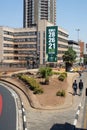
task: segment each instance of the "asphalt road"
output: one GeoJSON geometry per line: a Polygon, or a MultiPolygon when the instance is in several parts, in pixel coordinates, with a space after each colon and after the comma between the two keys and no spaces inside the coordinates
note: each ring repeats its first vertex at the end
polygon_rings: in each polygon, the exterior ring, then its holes
{"type": "Polygon", "coordinates": [[[16,108],[14,99],[11,93],[12,92],[7,91],[9,90],[5,88],[1,85],[0,86],[0,130],[16,130],[16,108]]]}

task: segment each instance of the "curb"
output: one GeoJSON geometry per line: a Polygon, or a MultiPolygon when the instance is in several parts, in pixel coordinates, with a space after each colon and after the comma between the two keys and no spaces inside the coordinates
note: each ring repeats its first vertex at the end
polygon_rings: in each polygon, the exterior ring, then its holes
{"type": "Polygon", "coordinates": [[[81,107],[82,106],[81,103],[80,103],[77,110],[76,114],[73,125],[76,126],[79,116],[81,107]]]}
{"type": "Polygon", "coordinates": [[[25,112],[24,106],[22,101],[21,107],[22,105],[22,112],[23,122],[23,126],[24,130],[27,130],[27,125],[25,112]]]}
{"type": "MultiPolygon", "coordinates": [[[[17,91],[16,92],[20,99],[20,102],[21,102],[22,118],[23,119],[23,130],[27,130],[27,122],[26,121],[25,109],[24,108],[23,102],[21,101],[21,99],[18,93],[17,93],[17,91]]],[[[10,83],[11,85],[13,85],[13,83],[10,83]]],[[[12,87],[13,90],[15,91],[12,87]]],[[[8,81],[7,83],[9,83],[8,81]]],[[[4,80],[1,80],[4,81],[4,80]]],[[[5,82],[6,82],[6,81],[5,82]]],[[[4,84],[5,84],[5,83],[4,84]]],[[[16,86],[16,85],[15,85],[16,86]]],[[[11,87],[10,87],[11,88],[11,87]]],[[[24,93],[25,94],[25,93],[24,93]]]]}

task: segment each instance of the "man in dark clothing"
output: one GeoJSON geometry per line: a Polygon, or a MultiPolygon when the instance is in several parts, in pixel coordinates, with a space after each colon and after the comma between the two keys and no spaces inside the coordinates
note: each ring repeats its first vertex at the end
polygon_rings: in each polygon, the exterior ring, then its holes
{"type": "Polygon", "coordinates": [[[72,85],[74,91],[74,95],[77,94],[77,84],[76,79],[73,83],[73,87],[72,85]]]}
{"type": "Polygon", "coordinates": [[[83,94],[82,93],[83,86],[83,82],[80,78],[79,87],[79,95],[83,94]]]}

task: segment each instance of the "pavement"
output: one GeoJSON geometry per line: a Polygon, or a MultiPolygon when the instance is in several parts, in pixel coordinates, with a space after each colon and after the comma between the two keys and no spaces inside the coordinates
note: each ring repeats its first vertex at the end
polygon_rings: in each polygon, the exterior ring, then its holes
{"type": "MultiPolygon", "coordinates": [[[[6,81],[9,83],[9,82],[12,83],[12,86],[15,91],[19,94],[22,101],[24,105],[25,112],[26,112],[27,130],[67,130],[65,129],[64,129],[65,127],[71,130],[74,130],[74,126],[77,127],[81,128],[82,126],[82,118],[84,117],[78,118],[80,117],[80,113],[84,111],[84,107],[85,97],[85,88],[84,88],[82,96],[77,95],[73,96],[72,83],[75,79],[78,81],[82,78],[84,81],[85,83],[86,81],[83,75],[80,78],[79,75],[76,73],[68,73],[69,80],[68,83],[67,95],[64,104],[59,106],[53,107],[50,106],[44,107],[41,106],[36,98],[32,93],[22,82],[17,82],[19,81],[14,80],[14,78],[9,78],[11,77],[5,78],[2,79],[6,81]],[[14,83],[14,87],[13,85],[14,83]]],[[[79,94],[79,91],[78,92],[79,94]]]]}

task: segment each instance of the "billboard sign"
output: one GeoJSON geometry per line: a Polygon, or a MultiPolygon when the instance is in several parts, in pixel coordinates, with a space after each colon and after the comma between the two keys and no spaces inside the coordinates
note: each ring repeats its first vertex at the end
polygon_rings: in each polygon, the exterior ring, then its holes
{"type": "Polygon", "coordinates": [[[58,26],[50,26],[46,28],[46,61],[49,62],[57,62],[57,54],[58,46],[57,48],[58,40],[58,26]]]}

